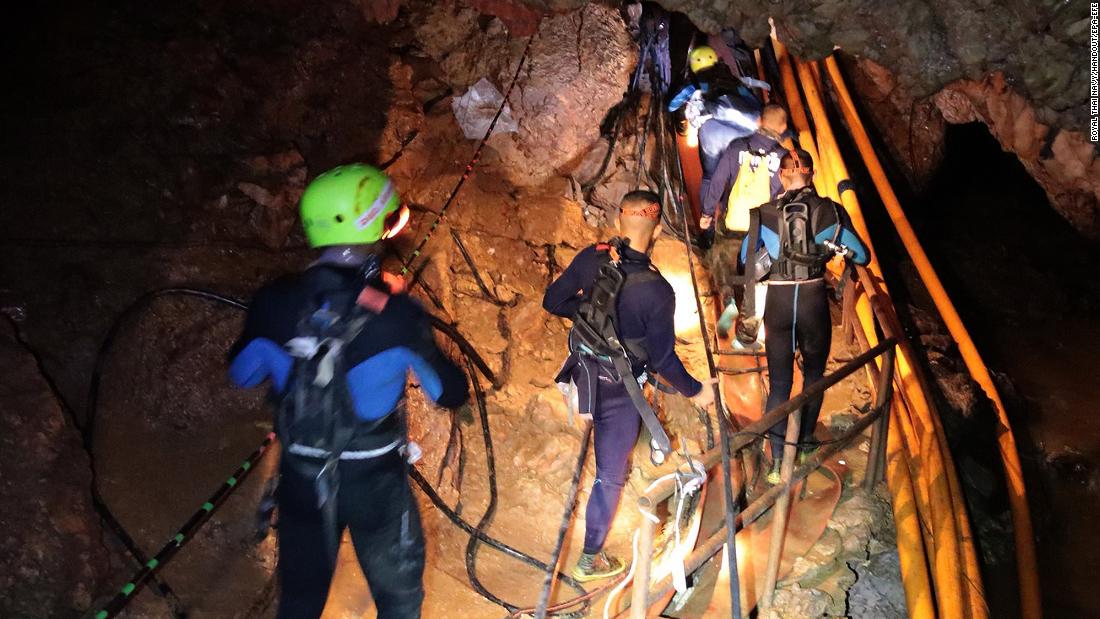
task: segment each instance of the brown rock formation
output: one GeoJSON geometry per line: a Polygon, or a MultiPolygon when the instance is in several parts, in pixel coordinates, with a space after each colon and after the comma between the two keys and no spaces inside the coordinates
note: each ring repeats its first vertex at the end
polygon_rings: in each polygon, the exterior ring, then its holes
{"type": "Polygon", "coordinates": [[[102,543],[105,532],[93,508],[89,487],[91,478],[88,459],[82,448],[80,438],[43,376],[34,357],[23,347],[8,321],[0,321],[0,416],[0,482],[4,499],[0,502],[0,525],[4,532],[0,540],[0,615],[7,617],[43,617],[76,614],[90,607],[108,571],[110,552],[102,543]]]}

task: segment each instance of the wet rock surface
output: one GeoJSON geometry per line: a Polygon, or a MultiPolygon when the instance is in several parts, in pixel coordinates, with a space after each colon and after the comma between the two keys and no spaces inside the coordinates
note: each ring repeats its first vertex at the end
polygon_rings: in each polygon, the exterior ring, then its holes
{"type": "MultiPolygon", "coordinates": [[[[16,317],[52,380],[81,420],[94,358],[118,313],[147,290],[180,283],[245,298],[273,276],[305,267],[312,257],[297,226],[296,201],[308,179],[335,164],[362,159],[385,163],[416,212],[410,230],[394,249],[405,254],[423,236],[463,172],[476,144],[461,135],[449,98],[483,76],[506,89],[526,43],[497,20],[456,4],[416,3],[393,15],[354,5],[317,7],[303,2],[235,8],[198,0],[169,12],[140,14],[155,23],[157,40],[135,35],[139,20],[89,10],[69,12],[57,27],[68,36],[94,43],[95,52],[81,56],[49,49],[39,71],[17,76],[39,95],[4,109],[5,132],[22,153],[1,184],[3,312],[16,317]],[[50,170],[69,170],[59,184],[50,170]],[[385,29],[366,20],[388,19],[385,29]]],[[[530,522],[558,522],[581,434],[570,426],[551,378],[565,353],[565,324],[541,310],[541,291],[579,249],[607,234],[589,226],[567,176],[599,137],[600,120],[621,96],[636,52],[616,11],[596,5],[544,19],[510,102],[521,131],[491,138],[476,170],[428,245],[424,279],[444,304],[431,310],[456,323],[507,385],[487,393],[502,498],[492,534],[542,557],[554,546],[552,526],[532,533],[530,522]],[[488,300],[449,234],[459,234],[497,305],[488,300]]],[[[260,442],[271,425],[260,391],[240,392],[226,384],[224,355],[239,326],[240,312],[190,296],[153,300],[124,322],[104,362],[95,440],[101,489],[122,523],[147,553],[158,549],[260,442]]],[[[129,562],[106,563],[97,520],[87,520],[88,470],[65,418],[37,410],[20,390],[2,422],[45,424],[29,444],[49,443],[27,463],[4,462],[4,505],[38,505],[3,518],[14,528],[43,532],[12,542],[9,590],[28,590],[27,595],[3,596],[16,614],[33,605],[43,616],[78,613],[113,594],[131,574],[129,562]],[[63,506],[75,515],[51,533],[63,506]],[[39,479],[55,479],[52,491],[41,493],[39,479]]],[[[275,459],[270,457],[162,573],[193,617],[268,616],[272,612],[274,542],[252,543],[253,511],[275,459]]],[[[450,416],[414,397],[409,432],[426,447],[423,469],[433,484],[442,465],[442,493],[476,523],[489,495],[479,426],[459,420],[466,450],[464,478],[458,479],[457,462],[443,462],[450,433],[450,416]]],[[[425,524],[431,544],[427,616],[449,616],[456,604],[478,617],[499,613],[468,588],[463,558],[467,537],[424,501],[425,524]]],[[[536,599],[540,574],[485,550],[478,564],[489,588],[522,603],[536,599]]],[[[331,616],[368,611],[370,596],[351,565],[334,589],[331,616]]],[[[132,616],[167,617],[172,609],[146,589],[129,609],[132,616]]],[[[27,378],[43,382],[35,365],[10,375],[27,378]]],[[[19,441],[30,425],[6,433],[19,441]]]]}
{"type": "Polygon", "coordinates": [[[75,614],[89,606],[111,575],[111,560],[119,556],[104,542],[107,536],[94,509],[90,492],[91,473],[88,458],[82,447],[79,433],[39,371],[37,361],[19,340],[11,323],[0,319],[0,406],[0,485],[4,499],[0,503],[0,591],[0,614],[10,617],[44,617],[75,614]]]}

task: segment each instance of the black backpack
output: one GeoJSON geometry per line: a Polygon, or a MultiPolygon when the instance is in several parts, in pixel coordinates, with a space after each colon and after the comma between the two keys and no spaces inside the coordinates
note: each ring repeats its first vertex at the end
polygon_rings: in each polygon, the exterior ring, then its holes
{"type": "MultiPolygon", "coordinates": [[[[781,204],[779,208],[779,258],[772,266],[772,272],[784,280],[793,281],[802,281],[817,278],[823,276],[825,264],[836,254],[825,246],[817,244],[815,240],[816,231],[813,224],[814,212],[808,203],[799,199],[803,192],[798,192],[791,201],[781,204]]],[[[839,212],[836,226],[830,243],[835,245],[841,231],[839,212]]]]}
{"type": "Polygon", "coordinates": [[[622,268],[622,254],[630,242],[616,237],[606,244],[597,245],[597,251],[604,254],[605,260],[599,270],[590,294],[583,299],[573,319],[573,323],[569,336],[570,352],[580,351],[603,357],[629,356],[632,361],[644,363],[648,357],[641,341],[623,340],[619,337],[617,304],[619,295],[626,286],[653,280],[661,276],[654,266],[649,265],[649,269],[628,275],[622,268]]]}
{"type": "Polygon", "coordinates": [[[358,306],[344,312],[335,311],[325,304],[306,315],[299,323],[295,337],[284,345],[294,360],[286,391],[278,408],[277,431],[285,449],[296,444],[320,456],[337,459],[348,445],[361,424],[356,415],[346,377],[347,366],[344,356],[344,348],[358,336],[371,316],[358,306]]]}
{"type": "Polygon", "coordinates": [[[648,356],[642,340],[625,340],[619,335],[617,304],[619,295],[625,287],[660,278],[660,272],[651,264],[644,270],[628,274],[622,269],[622,260],[629,243],[627,239],[615,238],[605,244],[597,245],[598,251],[606,252],[607,260],[601,266],[590,293],[581,303],[574,317],[569,336],[569,344],[571,353],[598,357],[611,362],[616,370],[658,449],[666,455],[671,452],[671,442],[633,376],[633,363],[646,363],[648,356]]]}
{"type": "MultiPolygon", "coordinates": [[[[284,462],[309,479],[314,479],[318,506],[324,519],[327,546],[331,557],[335,558],[340,543],[336,515],[340,457],[354,442],[357,449],[383,424],[391,421],[392,413],[370,423],[363,422],[356,413],[346,374],[349,368],[345,356],[346,347],[361,333],[374,314],[356,303],[362,285],[369,285],[370,277],[365,276],[337,290],[330,290],[317,295],[313,306],[298,323],[295,337],[284,345],[294,360],[285,391],[277,406],[276,431],[284,451],[284,462]]],[[[391,440],[390,436],[380,437],[380,441],[391,440]]]]}

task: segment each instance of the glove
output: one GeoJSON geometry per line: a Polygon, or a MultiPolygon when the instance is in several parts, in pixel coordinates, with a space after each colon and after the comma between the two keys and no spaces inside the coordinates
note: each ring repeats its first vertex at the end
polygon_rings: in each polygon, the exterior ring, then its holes
{"type": "Polygon", "coordinates": [[[705,103],[702,98],[703,91],[696,91],[688,102],[685,107],[685,117],[689,125],[698,131],[705,123],[711,119],[715,115],[706,113],[705,103]]]}

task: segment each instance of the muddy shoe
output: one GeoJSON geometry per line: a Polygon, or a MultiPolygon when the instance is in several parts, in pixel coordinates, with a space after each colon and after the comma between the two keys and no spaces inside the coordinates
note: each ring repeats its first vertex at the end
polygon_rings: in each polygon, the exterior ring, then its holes
{"type": "Polygon", "coordinates": [[[802,448],[798,456],[798,463],[800,466],[815,455],[819,449],[819,447],[811,447],[807,448],[802,448]]]}
{"type": "Polygon", "coordinates": [[[621,560],[611,557],[604,552],[593,554],[582,554],[572,572],[573,578],[580,582],[584,582],[611,577],[623,572],[625,565],[621,560]]]}
{"type": "Polygon", "coordinates": [[[778,485],[781,481],[781,462],[777,460],[773,463],[771,468],[766,477],[766,480],[769,485],[778,485]]]}

